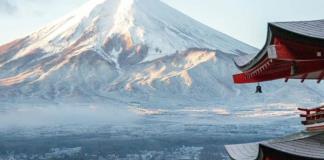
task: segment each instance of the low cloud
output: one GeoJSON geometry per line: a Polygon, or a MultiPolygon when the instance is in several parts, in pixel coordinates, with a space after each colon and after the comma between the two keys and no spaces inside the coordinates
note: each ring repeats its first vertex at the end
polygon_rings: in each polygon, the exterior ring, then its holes
{"type": "Polygon", "coordinates": [[[3,13],[11,15],[16,13],[18,10],[18,8],[16,4],[11,1],[7,0],[0,0],[0,13],[3,13]]]}

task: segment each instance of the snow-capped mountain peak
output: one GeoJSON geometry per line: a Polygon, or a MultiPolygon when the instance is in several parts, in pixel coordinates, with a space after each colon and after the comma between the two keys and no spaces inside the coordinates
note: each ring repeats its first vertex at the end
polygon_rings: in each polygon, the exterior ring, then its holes
{"type": "Polygon", "coordinates": [[[236,86],[232,83],[231,75],[237,71],[232,61],[235,55],[245,53],[255,53],[256,49],[196,21],[158,0],[91,0],[78,9],[27,36],[0,47],[0,97],[3,101],[37,99],[56,101],[64,99],[71,101],[92,101],[98,99],[106,99],[119,102],[145,102],[154,101],[160,103],[165,99],[177,101],[182,103],[220,101],[227,97],[239,97],[245,93],[241,91],[246,86],[236,86]]]}
{"type": "Polygon", "coordinates": [[[91,49],[101,53],[108,41],[116,41],[116,39],[121,39],[128,49],[129,48],[140,45],[143,47],[144,44],[149,47],[144,59],[147,60],[153,60],[163,56],[172,54],[179,50],[183,50],[192,47],[220,49],[225,52],[238,53],[231,46],[236,43],[238,50],[248,52],[255,51],[253,48],[243,44],[227,36],[201,24],[186,16],[161,2],[157,0],[91,0],[75,11],[43,28],[39,31],[34,33],[28,38],[31,42],[29,45],[23,48],[14,56],[12,60],[20,58],[28,54],[34,50],[40,48],[51,54],[60,53],[68,48],[76,50],[80,52],[91,49]],[[200,37],[205,39],[197,39],[200,37]]]}

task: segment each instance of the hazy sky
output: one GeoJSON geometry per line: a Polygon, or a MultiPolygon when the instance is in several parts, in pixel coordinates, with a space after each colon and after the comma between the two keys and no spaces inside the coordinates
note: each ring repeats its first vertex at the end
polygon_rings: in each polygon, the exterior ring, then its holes
{"type": "MultiPolygon", "coordinates": [[[[201,22],[244,42],[259,48],[265,43],[266,27],[267,22],[276,21],[301,20],[324,19],[324,0],[238,0],[163,0],[163,1],[201,22]]],[[[88,0],[0,0],[0,45],[16,38],[21,37],[62,16],[86,2],[88,0]]]]}

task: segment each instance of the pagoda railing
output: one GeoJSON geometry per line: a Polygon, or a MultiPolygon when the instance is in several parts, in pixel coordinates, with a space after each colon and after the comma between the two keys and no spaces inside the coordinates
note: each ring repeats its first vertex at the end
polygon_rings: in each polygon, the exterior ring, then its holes
{"type": "Polygon", "coordinates": [[[303,112],[300,116],[306,119],[303,122],[302,120],[302,124],[306,126],[308,131],[324,131],[324,106],[319,107],[310,109],[303,108],[299,108],[297,109],[303,112]]]}

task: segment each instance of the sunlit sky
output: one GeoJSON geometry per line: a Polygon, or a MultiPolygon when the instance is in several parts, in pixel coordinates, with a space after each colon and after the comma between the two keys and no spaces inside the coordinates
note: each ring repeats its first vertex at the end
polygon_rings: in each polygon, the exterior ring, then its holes
{"type": "MultiPolygon", "coordinates": [[[[199,21],[217,30],[227,34],[235,38],[258,48],[261,48],[265,41],[267,22],[299,20],[305,20],[324,19],[324,0],[239,0],[161,0],[199,21]]],[[[88,0],[0,0],[0,44],[2,44],[25,35],[38,29],[48,23],[62,16],[86,2],[88,0]]]]}

